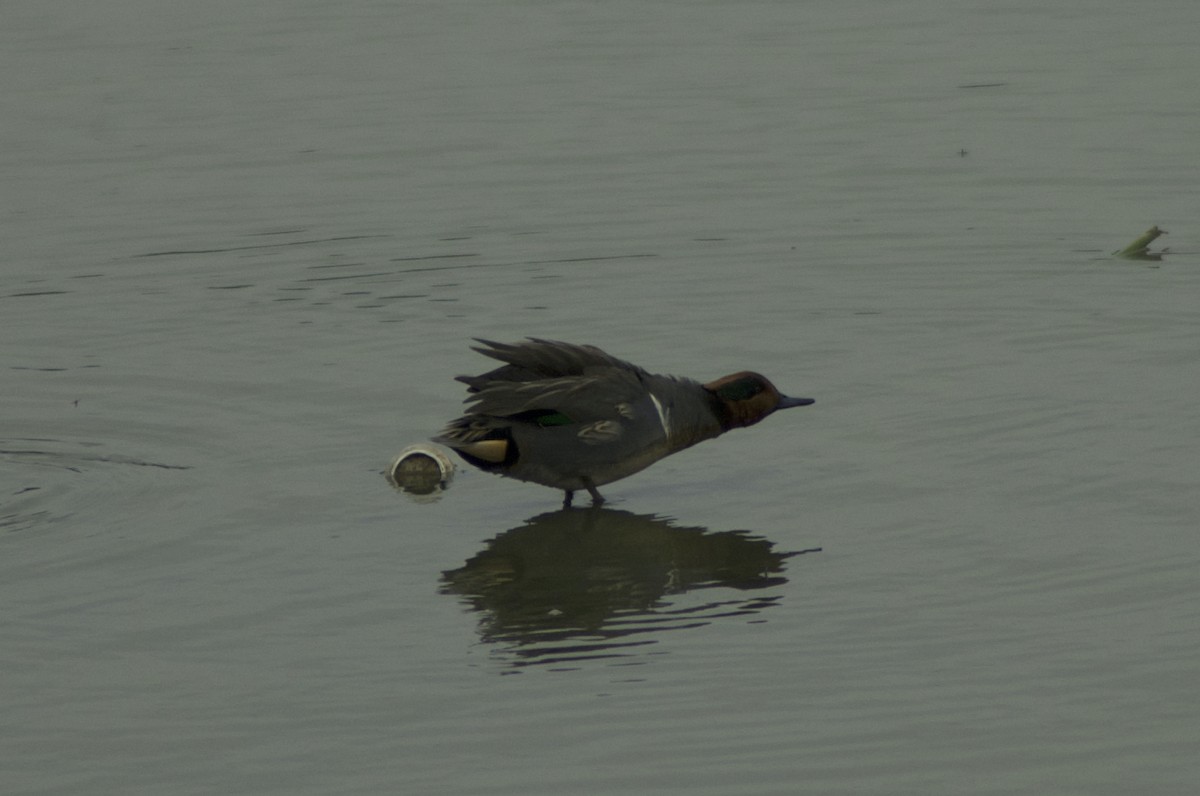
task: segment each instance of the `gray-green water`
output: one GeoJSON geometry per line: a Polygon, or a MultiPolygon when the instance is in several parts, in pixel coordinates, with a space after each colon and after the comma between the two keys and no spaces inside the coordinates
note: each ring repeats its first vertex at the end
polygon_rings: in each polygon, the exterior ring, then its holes
{"type": "Polygon", "coordinates": [[[1200,779],[1198,475],[1200,116],[1195,102],[1200,8],[1191,3],[252,3],[48,2],[6,4],[0,46],[5,81],[0,272],[0,776],[5,794],[386,794],[1190,793],[1200,779]],[[463,470],[439,502],[416,503],[390,489],[380,472],[401,447],[429,436],[462,407],[455,375],[487,366],[466,347],[475,334],[503,340],[535,335],[592,343],[653,370],[707,379],[749,368],[818,403],[685,452],[606,490],[610,507],[561,513],[553,491],[463,470]],[[1141,263],[1108,257],[1154,223],[1168,230],[1165,260],[1141,263]]]}

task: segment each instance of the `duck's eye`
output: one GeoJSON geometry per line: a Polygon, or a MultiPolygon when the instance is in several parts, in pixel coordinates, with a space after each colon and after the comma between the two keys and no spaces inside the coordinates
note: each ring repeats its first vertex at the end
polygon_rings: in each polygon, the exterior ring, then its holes
{"type": "Polygon", "coordinates": [[[717,389],[717,395],[727,401],[734,402],[745,401],[764,391],[765,387],[761,380],[751,377],[744,377],[725,385],[717,389]]]}

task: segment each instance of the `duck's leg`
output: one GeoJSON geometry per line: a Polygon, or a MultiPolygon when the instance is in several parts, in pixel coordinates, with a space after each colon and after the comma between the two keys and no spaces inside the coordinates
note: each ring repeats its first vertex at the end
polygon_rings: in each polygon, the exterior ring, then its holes
{"type": "Polygon", "coordinates": [[[565,509],[571,507],[574,493],[572,490],[564,490],[564,494],[563,507],[565,509]]]}
{"type": "Polygon", "coordinates": [[[602,504],[606,501],[598,491],[592,481],[588,478],[585,477],[581,479],[584,486],[591,496],[592,497],[593,505],[597,506],[602,504]]]}

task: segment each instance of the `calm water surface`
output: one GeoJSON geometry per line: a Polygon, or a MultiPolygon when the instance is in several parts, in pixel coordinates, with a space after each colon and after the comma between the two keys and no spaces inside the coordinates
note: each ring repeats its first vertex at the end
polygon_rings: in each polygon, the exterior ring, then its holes
{"type": "Polygon", "coordinates": [[[1191,793],[1200,777],[1200,622],[1196,386],[1200,352],[1196,5],[1188,3],[998,4],[689,3],[543,4],[70,4],[52,1],[6,7],[0,50],[8,100],[3,131],[0,416],[0,773],[6,794],[50,794],[1191,793]],[[562,511],[552,491],[463,470],[439,500],[419,502],[393,490],[380,473],[400,447],[425,439],[461,408],[455,376],[486,364],[466,347],[476,334],[503,340],[535,335],[593,343],[654,370],[707,379],[750,368],[819,403],[688,451],[607,489],[608,507],[562,511]],[[1154,223],[1168,230],[1165,259],[1135,262],[1109,256],[1154,223]]]}

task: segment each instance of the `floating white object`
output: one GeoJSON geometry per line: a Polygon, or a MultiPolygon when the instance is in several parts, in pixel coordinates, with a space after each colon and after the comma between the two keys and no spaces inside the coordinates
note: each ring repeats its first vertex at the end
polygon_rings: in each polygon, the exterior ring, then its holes
{"type": "Polygon", "coordinates": [[[388,479],[394,486],[417,499],[436,499],[440,492],[444,490],[452,479],[455,471],[455,466],[442,448],[426,443],[418,443],[405,448],[394,458],[387,471],[388,479]]]}

